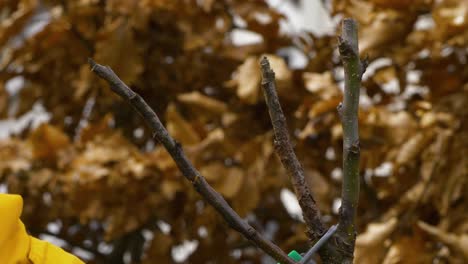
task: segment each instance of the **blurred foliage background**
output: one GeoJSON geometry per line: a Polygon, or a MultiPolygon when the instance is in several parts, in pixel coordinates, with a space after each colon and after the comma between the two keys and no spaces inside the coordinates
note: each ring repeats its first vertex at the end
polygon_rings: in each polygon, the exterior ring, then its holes
{"type": "Polygon", "coordinates": [[[468,101],[468,2],[460,0],[337,0],[320,2],[332,29],[324,35],[301,30],[287,30],[289,18],[278,8],[286,3],[299,9],[308,1],[160,0],[2,0],[0,10],[0,191],[21,194],[26,202],[22,217],[31,234],[56,243],[90,263],[268,263],[272,261],[226,225],[213,209],[206,204],[181,175],[164,149],[154,140],[138,115],[108,89],[107,85],[92,74],[86,61],[89,56],[102,64],[110,65],[125,82],[144,97],[163,120],[171,134],[182,143],[190,158],[212,185],[227,199],[237,212],[284,250],[307,251],[308,245],[300,215],[291,211],[286,201],[290,184],[273,151],[271,127],[260,89],[259,57],[268,56],[277,75],[279,93],[299,158],[303,162],[311,188],[327,222],[335,223],[340,200],[342,131],[336,108],[341,99],[343,75],[336,46],[337,25],[344,16],[359,20],[361,56],[369,55],[370,65],[363,78],[360,118],[362,184],[358,220],[356,263],[468,263],[467,123],[468,101]],[[238,43],[239,34],[249,35],[252,42],[238,43]]]}

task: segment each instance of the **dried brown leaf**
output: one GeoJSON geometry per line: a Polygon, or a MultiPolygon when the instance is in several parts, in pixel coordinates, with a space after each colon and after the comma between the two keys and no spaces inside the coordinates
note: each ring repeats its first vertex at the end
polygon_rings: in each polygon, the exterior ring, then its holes
{"type": "Polygon", "coordinates": [[[380,264],[383,260],[388,249],[386,245],[385,241],[390,239],[390,235],[394,232],[397,227],[397,223],[398,223],[396,218],[392,218],[382,223],[372,223],[368,225],[366,231],[361,234],[357,236],[356,243],[355,256],[354,263],[371,264],[380,264]]]}
{"type": "Polygon", "coordinates": [[[96,47],[95,59],[101,63],[110,66],[123,81],[129,85],[133,84],[137,79],[139,75],[143,70],[143,63],[141,53],[141,47],[136,40],[132,28],[127,22],[127,20],[122,17],[107,24],[99,33],[99,37],[95,49],[96,47]]]}

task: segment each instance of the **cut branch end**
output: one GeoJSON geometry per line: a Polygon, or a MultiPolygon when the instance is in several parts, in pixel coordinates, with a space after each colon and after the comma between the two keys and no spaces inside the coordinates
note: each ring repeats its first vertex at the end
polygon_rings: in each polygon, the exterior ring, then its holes
{"type": "Polygon", "coordinates": [[[269,61],[267,57],[265,55],[260,62],[262,75],[262,84],[264,84],[270,82],[274,82],[275,78],[275,74],[273,70],[271,69],[269,61]]]}

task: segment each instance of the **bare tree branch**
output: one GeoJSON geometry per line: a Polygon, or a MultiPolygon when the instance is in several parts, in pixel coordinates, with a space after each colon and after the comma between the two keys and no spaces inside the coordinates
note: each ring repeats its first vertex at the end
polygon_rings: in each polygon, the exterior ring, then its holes
{"type": "Polygon", "coordinates": [[[314,242],[326,231],[320,216],[320,212],[305,180],[303,168],[297,158],[290,141],[286,120],[281,107],[276,90],[275,78],[275,74],[271,68],[268,60],[265,56],[261,61],[262,81],[263,92],[265,98],[274,132],[274,144],[275,150],[287,172],[291,180],[302,211],[305,222],[309,230],[309,235],[314,242]]]}
{"type": "MultiPolygon", "coordinates": [[[[343,165],[344,177],[342,189],[342,206],[340,212],[339,223],[336,238],[323,246],[319,252],[324,263],[352,263],[356,235],[355,218],[359,195],[359,149],[358,118],[359,92],[362,75],[368,63],[359,59],[357,32],[357,23],[351,19],[344,19],[342,37],[339,38],[339,48],[345,71],[345,84],[344,101],[338,108],[343,127],[343,165]]],[[[309,235],[314,241],[324,234],[325,228],[315,201],[304,179],[304,171],[294,152],[290,139],[285,118],[280,105],[275,85],[275,76],[266,57],[261,60],[262,78],[262,85],[274,132],[274,143],[275,149],[282,163],[291,179],[303,213],[305,221],[309,229],[309,235]]]]}
{"type": "MultiPolygon", "coordinates": [[[[303,213],[304,219],[308,228],[308,235],[313,242],[318,241],[326,231],[325,226],[320,217],[320,212],[305,180],[304,171],[296,156],[290,141],[285,117],[282,111],[276,90],[275,79],[275,75],[269,64],[268,60],[266,57],[261,60],[262,80],[262,85],[265,98],[274,132],[274,144],[276,152],[291,179],[294,189],[303,213]]],[[[320,247],[319,253],[323,263],[341,263],[344,258],[342,244],[339,244],[334,240],[320,247]]]]}
{"type": "Polygon", "coordinates": [[[340,112],[343,130],[343,174],[344,172],[342,191],[342,205],[340,209],[339,224],[337,235],[340,238],[346,257],[343,263],[352,263],[356,236],[355,219],[359,196],[359,166],[360,152],[358,122],[359,95],[362,75],[365,72],[366,62],[361,62],[359,57],[357,25],[356,21],[352,19],[344,19],[342,26],[342,35],[339,39],[339,49],[344,68],[345,76],[344,100],[340,112]]]}
{"type": "Polygon", "coordinates": [[[173,159],[182,173],[193,185],[196,191],[212,206],[216,209],[219,214],[223,217],[230,227],[242,234],[243,236],[276,260],[285,263],[292,264],[295,262],[287,256],[282,250],[270,241],[266,239],[236,213],[228,204],[225,199],[208,184],[206,180],[194,167],[183,152],[181,145],[172,138],[155,113],[139,95],[133,91],[124,83],[119,78],[111,69],[110,67],[99,65],[91,59],[88,60],[92,71],[100,77],[108,82],[112,90],[136,109],[153,131],[153,136],[162,143],[173,159]]]}

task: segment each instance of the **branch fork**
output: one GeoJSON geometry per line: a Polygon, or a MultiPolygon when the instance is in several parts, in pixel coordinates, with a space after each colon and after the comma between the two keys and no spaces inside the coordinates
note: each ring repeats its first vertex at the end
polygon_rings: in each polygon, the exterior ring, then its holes
{"type": "MultiPolygon", "coordinates": [[[[343,167],[344,177],[342,189],[342,205],[340,209],[339,223],[335,237],[330,243],[325,243],[319,252],[324,263],[352,263],[356,235],[355,218],[359,195],[359,159],[360,153],[358,123],[359,93],[362,76],[368,64],[367,59],[360,60],[358,47],[357,24],[353,19],[344,19],[342,26],[342,35],[338,38],[340,55],[343,63],[345,74],[345,81],[344,100],[337,108],[343,127],[343,167]]],[[[293,187],[303,212],[305,222],[309,230],[308,234],[311,240],[315,241],[324,234],[325,226],[321,219],[320,214],[314,199],[304,179],[304,172],[294,152],[288,134],[285,118],[280,105],[274,81],[274,73],[271,69],[267,58],[265,57],[261,60],[262,78],[262,86],[273,128],[275,150],[292,181],[293,187]]]]}
{"type": "MultiPolygon", "coordinates": [[[[299,202],[308,231],[307,233],[312,242],[318,241],[306,254],[307,258],[299,263],[310,263],[311,256],[318,250],[323,263],[352,263],[356,232],[354,223],[359,193],[359,141],[357,115],[359,102],[359,93],[361,78],[367,66],[367,60],[360,61],[359,57],[357,35],[357,23],[351,19],[344,19],[343,24],[343,30],[342,35],[339,39],[339,49],[345,71],[345,82],[344,101],[338,108],[343,127],[343,165],[344,177],[342,191],[342,206],[340,210],[339,222],[338,227],[334,226],[327,231],[316,202],[305,180],[304,170],[295,153],[291,143],[285,117],[282,110],[276,90],[275,75],[266,57],[261,60],[262,88],[273,128],[275,150],[292,182],[293,187],[299,202]]],[[[151,129],[155,139],[162,143],[177,165],[184,177],[192,183],[196,191],[221,215],[231,228],[237,231],[259,248],[276,260],[284,264],[296,263],[277,246],[265,238],[237,214],[229,205],[223,197],[210,186],[206,180],[187,158],[181,145],[171,137],[157,115],[148,105],[141,96],[133,91],[114,73],[110,67],[98,64],[91,59],[87,59],[92,71],[110,85],[111,90],[125,100],[140,114],[151,129]]]]}
{"type": "Polygon", "coordinates": [[[173,159],[182,173],[193,185],[195,189],[224,219],[228,223],[230,227],[237,231],[259,248],[276,260],[284,264],[294,264],[295,262],[284,253],[280,248],[270,241],[265,238],[237,214],[229,205],[223,197],[210,186],[206,180],[192,164],[186,156],[181,145],[172,138],[155,113],[139,95],[133,91],[124,83],[119,78],[110,67],[99,65],[91,59],[87,59],[92,71],[101,78],[108,82],[113,92],[117,94],[123,99],[136,109],[153,131],[154,138],[161,142],[173,159]]]}

